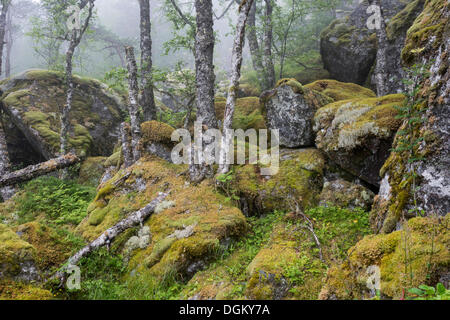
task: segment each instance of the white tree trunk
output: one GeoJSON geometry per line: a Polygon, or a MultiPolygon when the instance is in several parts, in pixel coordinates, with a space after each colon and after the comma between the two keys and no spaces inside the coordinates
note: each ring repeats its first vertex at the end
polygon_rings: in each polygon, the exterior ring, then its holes
{"type": "Polygon", "coordinates": [[[140,151],[139,144],[141,136],[140,124],[139,117],[139,108],[138,101],[139,89],[137,75],[137,68],[134,51],[134,47],[129,46],[125,48],[126,54],[128,72],[129,104],[128,106],[130,118],[131,132],[132,140],[131,144],[134,162],[138,161],[140,157],[140,151]]]}
{"type": "Polygon", "coordinates": [[[245,30],[249,12],[253,4],[253,0],[243,0],[244,2],[240,9],[232,53],[232,72],[231,83],[228,92],[223,125],[223,131],[221,147],[219,172],[223,174],[227,173],[230,169],[230,166],[232,159],[229,159],[233,141],[233,135],[231,131],[235,109],[236,99],[236,91],[238,91],[241,74],[241,69],[243,57],[242,54],[245,41],[245,30]]]}

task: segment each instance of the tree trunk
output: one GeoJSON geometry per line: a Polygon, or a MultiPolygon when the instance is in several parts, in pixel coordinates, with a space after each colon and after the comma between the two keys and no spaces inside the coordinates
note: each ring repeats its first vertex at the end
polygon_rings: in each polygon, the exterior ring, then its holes
{"type": "Polygon", "coordinates": [[[11,0],[1,0],[2,7],[0,15],[0,76],[2,73],[3,59],[4,41],[5,39],[7,16],[11,0]]]}
{"type": "Polygon", "coordinates": [[[120,129],[122,148],[122,152],[124,160],[124,164],[125,168],[126,168],[130,167],[133,163],[132,149],[131,146],[130,142],[131,138],[131,132],[130,126],[127,122],[123,122],[121,125],[120,129]]]}
{"type": "Polygon", "coordinates": [[[241,69],[243,57],[242,54],[245,41],[245,32],[246,24],[250,9],[252,6],[253,0],[242,0],[244,4],[241,4],[233,47],[232,54],[232,73],[231,82],[228,93],[224,117],[222,141],[221,148],[219,172],[223,174],[227,173],[230,169],[230,165],[233,159],[230,159],[230,148],[232,148],[233,139],[232,124],[235,110],[236,98],[236,92],[239,85],[241,74],[241,69]]]}
{"type": "MultiPolygon", "coordinates": [[[[84,257],[95,250],[103,246],[109,246],[112,241],[119,235],[130,228],[142,224],[152,214],[153,214],[158,204],[160,204],[168,195],[168,193],[160,193],[157,198],[156,198],[146,206],[140,210],[130,214],[125,218],[112,227],[107,230],[99,237],[88,245],[83,248],[70,258],[68,260],[67,266],[74,266],[84,257]]],[[[56,274],[56,278],[64,279],[65,268],[56,274]]]]}
{"type": "Polygon", "coordinates": [[[264,51],[263,62],[266,73],[266,78],[268,89],[272,89],[275,85],[275,73],[272,54],[273,30],[272,15],[273,9],[273,5],[272,0],[265,0],[265,10],[264,33],[264,51]]]}
{"type": "Polygon", "coordinates": [[[250,52],[252,60],[253,67],[256,72],[258,80],[260,86],[263,91],[271,89],[267,84],[264,67],[262,61],[262,57],[256,31],[256,1],[254,1],[249,13],[248,20],[248,25],[247,38],[249,45],[250,52]]]}
{"type": "Polygon", "coordinates": [[[372,0],[373,5],[379,6],[380,10],[380,28],[377,28],[376,32],[378,44],[376,61],[375,74],[377,93],[378,96],[383,96],[388,94],[389,90],[387,84],[387,53],[388,41],[386,29],[386,24],[383,11],[380,0],[372,0]]]}
{"type": "Polygon", "coordinates": [[[139,161],[140,156],[140,151],[139,144],[141,136],[140,124],[139,117],[139,110],[138,99],[139,89],[137,75],[137,68],[134,51],[134,47],[129,46],[125,48],[126,54],[128,74],[129,100],[129,106],[128,106],[130,118],[132,140],[131,145],[133,156],[133,162],[139,161]]]}
{"type": "MultiPolygon", "coordinates": [[[[7,146],[5,133],[3,127],[3,120],[1,110],[0,112],[0,176],[3,177],[10,172],[10,161],[7,146]]],[[[0,197],[5,201],[10,199],[15,193],[15,188],[7,186],[8,187],[0,188],[0,197]]]]}
{"type": "Polygon", "coordinates": [[[6,42],[6,46],[5,67],[5,77],[8,78],[11,76],[11,55],[13,43],[13,32],[12,27],[13,29],[12,21],[12,17],[11,10],[9,10],[7,17],[7,23],[6,42]]]}
{"type": "Polygon", "coordinates": [[[0,188],[7,186],[12,186],[23,182],[28,181],[40,176],[65,168],[69,167],[79,162],[80,160],[76,155],[72,154],[68,154],[58,158],[47,161],[36,165],[32,165],[20,170],[11,173],[3,174],[0,180],[0,188]]]}
{"type": "MultiPolygon", "coordinates": [[[[215,110],[214,100],[215,84],[215,79],[213,59],[214,46],[215,42],[213,27],[213,21],[212,0],[195,0],[196,17],[195,59],[197,88],[196,92],[197,108],[197,121],[202,126],[201,130],[210,129],[217,129],[218,125],[215,110]]],[[[193,182],[200,182],[207,176],[209,176],[213,174],[212,166],[206,164],[201,148],[196,148],[193,153],[197,163],[190,163],[190,177],[193,182]]],[[[203,141],[203,150],[215,141],[208,140],[203,141]]]]}
{"type": "Polygon", "coordinates": [[[140,10],[140,36],[141,60],[142,84],[141,82],[142,92],[141,104],[143,111],[144,121],[156,120],[156,108],[154,96],[152,76],[152,43],[151,32],[150,9],[150,0],[139,0],[140,10]]]}

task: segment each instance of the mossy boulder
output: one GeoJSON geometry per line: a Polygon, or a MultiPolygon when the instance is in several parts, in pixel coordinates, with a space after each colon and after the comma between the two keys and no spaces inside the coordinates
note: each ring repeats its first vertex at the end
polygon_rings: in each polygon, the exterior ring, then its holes
{"type": "Polygon", "coordinates": [[[334,101],[334,100],[321,93],[303,86],[299,82],[294,79],[281,79],[273,90],[264,92],[261,96],[261,102],[264,106],[264,113],[266,121],[266,126],[270,129],[279,129],[280,146],[291,148],[313,146],[315,137],[312,127],[312,122],[314,115],[317,110],[325,105],[334,101]]]}
{"type": "Polygon", "coordinates": [[[395,299],[402,299],[409,289],[424,284],[435,286],[439,282],[444,280],[440,277],[448,275],[450,264],[450,234],[447,227],[449,222],[450,214],[443,219],[429,218],[414,218],[405,223],[403,230],[387,234],[367,236],[348,251],[348,260],[342,264],[332,266],[328,272],[326,283],[322,290],[320,299],[369,299],[375,297],[376,291],[367,287],[367,283],[374,265],[380,272],[381,297],[395,299]]]}
{"type": "MultiPolygon", "coordinates": [[[[158,207],[156,211],[144,224],[150,228],[151,242],[145,249],[139,248],[129,254],[127,280],[145,281],[146,276],[156,280],[162,278],[169,272],[188,277],[207,265],[221,246],[222,242],[229,238],[238,237],[246,231],[246,221],[240,210],[227,202],[225,197],[215,192],[214,185],[208,181],[196,186],[190,185],[181,174],[187,167],[174,165],[154,156],[146,156],[129,168],[118,172],[111,180],[100,186],[97,196],[88,209],[89,216],[77,227],[76,232],[88,240],[93,240],[110,227],[131,213],[145,206],[161,191],[170,191],[169,197],[158,207]]],[[[120,249],[122,243],[126,243],[133,233],[115,241],[115,245],[120,249]]]]}
{"type": "Polygon", "coordinates": [[[262,214],[272,212],[275,210],[291,210],[291,205],[296,202],[305,208],[311,207],[317,204],[318,196],[322,190],[323,180],[323,172],[325,165],[325,158],[319,150],[311,148],[312,149],[286,150],[281,150],[279,170],[277,174],[272,176],[261,176],[261,166],[250,164],[236,168],[233,183],[233,187],[240,198],[241,209],[247,214],[262,214]]]}
{"type": "Polygon", "coordinates": [[[305,87],[322,93],[333,99],[335,102],[337,101],[353,99],[358,98],[373,98],[377,95],[371,90],[353,83],[345,83],[334,80],[319,80],[304,86],[305,87]]]}
{"type": "MultiPolygon", "coordinates": [[[[264,119],[260,105],[259,97],[246,97],[244,98],[240,98],[236,100],[235,112],[232,127],[234,129],[243,129],[244,131],[249,129],[253,129],[257,130],[262,129],[266,129],[266,127],[264,119]]],[[[223,121],[226,104],[226,99],[217,97],[215,101],[215,105],[216,115],[218,120],[223,121]]]]}
{"type": "Polygon", "coordinates": [[[175,129],[168,124],[156,121],[149,121],[145,122],[141,125],[142,139],[142,147],[144,152],[151,154],[156,155],[168,161],[171,161],[171,152],[176,143],[171,140],[171,136],[175,129]]]}
{"type": "MultiPolygon", "coordinates": [[[[325,67],[334,79],[345,82],[351,82],[363,85],[372,81],[369,77],[376,60],[377,46],[376,30],[369,30],[367,23],[372,15],[366,12],[370,3],[366,0],[360,3],[349,16],[334,21],[321,33],[321,52],[325,67]]],[[[398,93],[404,89],[401,80],[404,76],[401,64],[400,54],[406,36],[406,32],[422,9],[424,0],[388,0],[381,3],[384,16],[386,18],[388,37],[387,59],[388,85],[390,93],[398,93]]]]}
{"type": "MultiPolygon", "coordinates": [[[[45,159],[53,158],[59,153],[60,139],[60,109],[65,103],[65,89],[63,73],[43,70],[29,70],[12,78],[3,80],[0,84],[2,107],[16,127],[21,131],[35,151],[45,159]]],[[[84,156],[106,156],[111,154],[119,133],[119,125],[123,120],[125,107],[121,97],[113,92],[104,84],[96,80],[74,76],[74,98],[70,115],[71,124],[70,128],[69,147],[79,155],[84,156]]]]}
{"type": "Polygon", "coordinates": [[[401,124],[401,120],[395,118],[398,113],[394,107],[402,105],[405,97],[400,94],[374,98],[367,98],[347,100],[332,103],[318,110],[314,119],[314,129],[317,134],[316,145],[321,150],[332,160],[337,164],[354,175],[373,185],[379,185],[380,180],[379,171],[390,154],[393,138],[401,124]]]}
{"type": "Polygon", "coordinates": [[[324,206],[331,205],[350,209],[361,208],[366,211],[370,211],[375,194],[370,190],[361,185],[349,182],[341,179],[338,179],[333,181],[325,182],[324,186],[319,198],[319,205],[324,206]]]}
{"type": "Polygon", "coordinates": [[[0,224],[0,280],[7,279],[22,281],[31,281],[39,279],[39,275],[35,265],[36,252],[35,248],[29,243],[23,240],[14,232],[8,227],[6,225],[0,224]]]}
{"type": "Polygon", "coordinates": [[[372,226],[375,232],[389,233],[397,227],[402,216],[410,217],[411,209],[423,210],[426,214],[433,213],[443,216],[450,212],[450,173],[448,169],[450,165],[450,148],[448,142],[450,138],[450,112],[449,114],[450,94],[449,86],[450,80],[450,44],[448,40],[450,36],[450,26],[448,18],[450,14],[450,4],[446,1],[431,0],[426,2],[423,12],[419,15],[412,26],[408,31],[406,42],[402,54],[403,63],[408,67],[414,64],[430,63],[430,75],[422,82],[418,97],[424,101],[414,107],[422,111],[424,122],[416,124],[407,137],[403,136],[398,133],[394,141],[394,149],[400,146],[405,138],[409,141],[416,139],[421,141],[413,150],[417,158],[424,159],[415,163],[415,171],[418,176],[414,187],[411,177],[410,151],[392,153],[380,172],[383,181],[379,195],[375,200],[372,216],[372,226]]]}

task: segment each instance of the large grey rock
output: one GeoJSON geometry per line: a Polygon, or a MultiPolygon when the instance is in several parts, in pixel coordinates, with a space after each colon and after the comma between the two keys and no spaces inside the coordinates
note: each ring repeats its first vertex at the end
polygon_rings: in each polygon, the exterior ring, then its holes
{"type": "MultiPolygon", "coordinates": [[[[5,127],[8,144],[12,148],[13,160],[27,157],[19,151],[27,152],[34,158],[49,159],[53,158],[59,153],[60,137],[60,110],[65,103],[65,92],[63,74],[44,70],[29,70],[10,79],[3,80],[0,84],[1,96],[1,106],[11,123],[5,127]],[[17,149],[17,143],[26,140],[27,144],[17,149]],[[27,147],[32,148],[34,152],[26,151],[27,147]]],[[[125,108],[122,97],[108,89],[106,85],[94,79],[81,78],[74,76],[75,87],[74,98],[70,115],[71,123],[69,145],[71,149],[81,156],[110,156],[117,141],[119,131],[119,125],[123,121],[125,108]]]]}
{"type": "Polygon", "coordinates": [[[269,129],[278,129],[280,136],[280,145],[289,148],[312,146],[314,145],[315,135],[312,129],[312,121],[317,110],[321,107],[333,101],[332,99],[316,91],[304,87],[299,83],[292,79],[287,79],[279,82],[278,86],[274,89],[263,93],[261,99],[263,101],[266,113],[266,124],[269,129]]]}
{"type": "MultiPolygon", "coordinates": [[[[350,15],[342,19],[335,20],[331,25],[322,32],[321,39],[321,53],[325,68],[334,79],[344,82],[353,82],[361,85],[370,84],[372,80],[370,75],[376,61],[377,43],[375,30],[369,30],[367,25],[370,15],[366,12],[369,5],[368,1],[364,0],[350,15]]],[[[382,8],[386,19],[389,45],[387,52],[389,88],[389,93],[397,93],[404,89],[401,80],[404,76],[401,66],[400,55],[406,35],[407,30],[421,10],[424,0],[403,1],[399,0],[387,0],[382,2],[382,8]]]]}

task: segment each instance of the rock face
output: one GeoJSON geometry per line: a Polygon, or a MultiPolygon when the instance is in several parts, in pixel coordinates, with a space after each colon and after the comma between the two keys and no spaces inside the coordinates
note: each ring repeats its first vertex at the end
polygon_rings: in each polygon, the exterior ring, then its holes
{"type": "Polygon", "coordinates": [[[304,87],[294,79],[284,79],[279,81],[275,89],[262,93],[261,100],[264,105],[266,113],[266,124],[269,129],[279,129],[280,139],[280,145],[286,147],[292,148],[309,146],[313,146],[315,137],[312,127],[312,122],[315,112],[321,107],[333,101],[332,99],[325,95],[310,89],[304,87]]]}
{"type": "Polygon", "coordinates": [[[276,210],[292,210],[291,205],[295,206],[295,201],[304,208],[312,207],[317,204],[317,199],[323,184],[323,172],[325,164],[325,160],[321,152],[313,148],[308,149],[292,150],[280,150],[280,165],[279,172],[273,176],[261,176],[259,166],[249,164],[236,169],[236,177],[234,183],[234,187],[240,197],[240,202],[242,211],[247,214],[259,214],[270,213],[276,210]]]}
{"type": "Polygon", "coordinates": [[[370,211],[375,194],[370,190],[360,185],[349,182],[341,179],[336,180],[324,183],[324,187],[320,195],[319,205],[323,206],[332,205],[350,209],[361,208],[367,211],[370,211]]]}
{"type": "MultiPolygon", "coordinates": [[[[427,1],[424,9],[408,32],[405,48],[402,53],[402,58],[405,65],[411,65],[415,63],[432,63],[429,78],[423,81],[420,95],[424,102],[416,107],[425,109],[424,117],[424,123],[415,126],[413,132],[413,138],[423,140],[414,150],[418,157],[423,157],[424,161],[415,162],[417,176],[415,193],[410,177],[411,167],[407,162],[410,156],[407,152],[397,153],[392,153],[381,171],[383,182],[379,195],[376,199],[372,213],[372,226],[375,232],[389,233],[396,228],[402,215],[409,216],[408,211],[414,207],[414,194],[417,208],[428,214],[446,215],[450,210],[450,148],[448,142],[450,138],[450,73],[449,69],[450,63],[450,3],[446,1],[427,1]]],[[[394,148],[398,146],[402,137],[398,136],[394,148]]]]}
{"type": "Polygon", "coordinates": [[[393,138],[400,125],[400,120],[396,119],[397,111],[393,106],[402,105],[405,96],[398,94],[377,98],[355,99],[336,102],[319,109],[314,118],[314,129],[317,134],[316,145],[321,150],[334,162],[344,169],[368,183],[376,186],[380,183],[379,171],[390,154],[393,138]]]}
{"type": "MultiPolygon", "coordinates": [[[[321,35],[321,53],[325,67],[334,79],[345,82],[352,82],[362,85],[366,83],[376,59],[376,50],[377,42],[375,30],[369,30],[367,24],[371,15],[366,12],[369,5],[367,0],[361,3],[350,15],[345,18],[334,21],[321,35]]],[[[405,1],[395,0],[382,1],[382,7],[387,23],[389,46],[387,54],[390,88],[390,93],[396,93],[403,89],[403,83],[399,80],[405,77],[401,67],[400,53],[404,43],[406,32],[416,16],[420,13],[424,0],[405,1]]]]}
{"type": "MultiPolygon", "coordinates": [[[[2,107],[14,126],[6,135],[11,139],[9,144],[13,146],[18,143],[14,139],[15,129],[20,131],[37,154],[44,159],[54,158],[59,152],[59,138],[60,124],[59,109],[65,102],[63,75],[59,73],[41,70],[29,70],[13,78],[2,81],[0,87],[2,94],[2,107]]],[[[111,154],[118,137],[119,125],[124,118],[123,113],[124,107],[121,97],[107,90],[107,86],[95,80],[75,77],[75,91],[73,104],[71,112],[71,129],[69,141],[70,146],[78,155],[85,156],[91,155],[98,156],[111,154]]],[[[21,158],[17,154],[15,158],[21,158]]],[[[19,141],[23,137],[18,137],[19,141]]]]}

